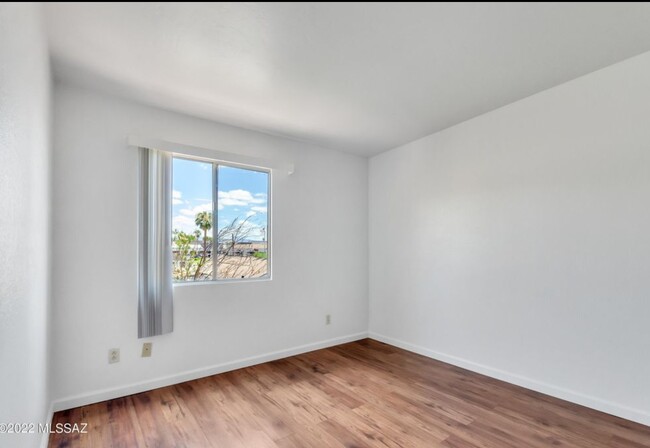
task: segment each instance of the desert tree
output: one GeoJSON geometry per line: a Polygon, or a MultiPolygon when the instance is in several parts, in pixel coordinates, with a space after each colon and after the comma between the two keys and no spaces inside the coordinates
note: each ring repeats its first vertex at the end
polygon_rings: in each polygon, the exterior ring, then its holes
{"type": "Polygon", "coordinates": [[[202,252],[198,265],[194,274],[194,281],[201,277],[202,269],[206,263],[208,250],[211,240],[207,235],[208,231],[212,229],[212,213],[207,211],[203,211],[196,214],[195,219],[195,223],[198,228],[203,232],[202,252]]]}

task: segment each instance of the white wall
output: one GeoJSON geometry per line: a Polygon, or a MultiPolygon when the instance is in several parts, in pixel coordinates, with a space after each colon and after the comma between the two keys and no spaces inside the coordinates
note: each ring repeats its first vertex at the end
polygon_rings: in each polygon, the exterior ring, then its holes
{"type": "Polygon", "coordinates": [[[370,161],[370,335],[386,341],[523,385],[650,424],[650,52],[583,77],[378,156],[370,161]]]}
{"type": "Polygon", "coordinates": [[[241,359],[282,351],[269,357],[290,353],[292,348],[318,343],[330,344],[366,335],[368,314],[367,237],[367,159],[152,108],[69,85],[56,85],[54,99],[54,168],[53,247],[54,341],[53,354],[55,407],[62,408],[214,372],[267,357],[237,363],[241,359]],[[137,151],[125,144],[130,134],[296,163],[294,175],[273,174],[273,281],[178,287],[175,291],[175,329],[171,334],[153,338],[153,358],[140,358],[141,340],[137,339],[136,239],[137,235],[137,151]],[[107,349],[121,348],[121,363],[107,364],[107,349]],[[325,314],[332,314],[332,325],[325,326],[325,314]]]}
{"type": "MultiPolygon", "coordinates": [[[[48,370],[47,350],[49,293],[49,191],[50,156],[49,142],[50,98],[49,65],[38,5],[0,3],[0,351],[0,423],[17,422],[38,424],[46,421],[49,405],[47,374],[48,370]]],[[[0,446],[22,447],[37,446],[41,438],[39,434],[21,435],[0,433],[0,446]]]]}

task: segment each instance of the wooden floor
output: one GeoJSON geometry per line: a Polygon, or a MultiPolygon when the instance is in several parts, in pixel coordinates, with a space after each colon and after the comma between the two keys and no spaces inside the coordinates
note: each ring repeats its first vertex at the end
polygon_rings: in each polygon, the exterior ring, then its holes
{"type": "Polygon", "coordinates": [[[508,384],[370,340],[364,340],[127,397],[56,413],[52,423],[88,423],[88,435],[51,435],[49,447],[272,447],[293,448],[316,447],[490,447],[501,448],[548,447],[631,448],[650,447],[650,428],[508,384]]]}

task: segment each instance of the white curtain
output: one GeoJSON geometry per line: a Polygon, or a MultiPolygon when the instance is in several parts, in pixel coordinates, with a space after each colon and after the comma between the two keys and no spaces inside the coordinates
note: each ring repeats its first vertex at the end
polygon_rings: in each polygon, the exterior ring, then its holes
{"type": "Polygon", "coordinates": [[[172,272],[171,223],[172,191],[172,157],[170,153],[148,148],[140,148],[140,156],[141,166],[139,238],[139,292],[138,337],[143,338],[169,333],[173,330],[173,295],[172,272]]]}

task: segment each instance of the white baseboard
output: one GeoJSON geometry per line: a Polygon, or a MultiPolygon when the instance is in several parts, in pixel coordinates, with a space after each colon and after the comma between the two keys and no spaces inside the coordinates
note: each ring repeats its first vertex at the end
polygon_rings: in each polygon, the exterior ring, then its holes
{"type": "MultiPolygon", "coordinates": [[[[354,334],[304,345],[225,363],[141,382],[64,398],[53,402],[48,413],[48,422],[52,422],[52,417],[54,412],[125,396],[200,378],[276,360],[369,337],[387,344],[494,378],[551,396],[607,413],[616,416],[650,426],[650,413],[576,392],[464,359],[438,352],[413,344],[372,332],[362,332],[354,334]]],[[[42,448],[46,448],[49,435],[45,434],[41,444],[42,448]]]]}
{"type": "MultiPolygon", "coordinates": [[[[49,409],[46,415],[46,419],[43,423],[52,423],[54,411],[53,404],[52,402],[49,407],[49,409]]],[[[50,434],[48,433],[43,433],[42,436],[40,446],[42,448],[48,448],[50,434]]]]}
{"type": "Polygon", "coordinates": [[[192,380],[276,360],[312,351],[363,339],[368,337],[367,331],[344,336],[273,352],[198,369],[187,371],[142,382],[100,390],[55,400],[52,405],[54,412],[73,408],[112,399],[122,397],[192,380]]]}
{"type": "Polygon", "coordinates": [[[650,426],[650,413],[580,393],[508,372],[464,359],[438,352],[413,344],[372,332],[368,332],[368,337],[387,344],[434,359],[519,386],[551,396],[613,415],[645,425],[650,426]]]}

